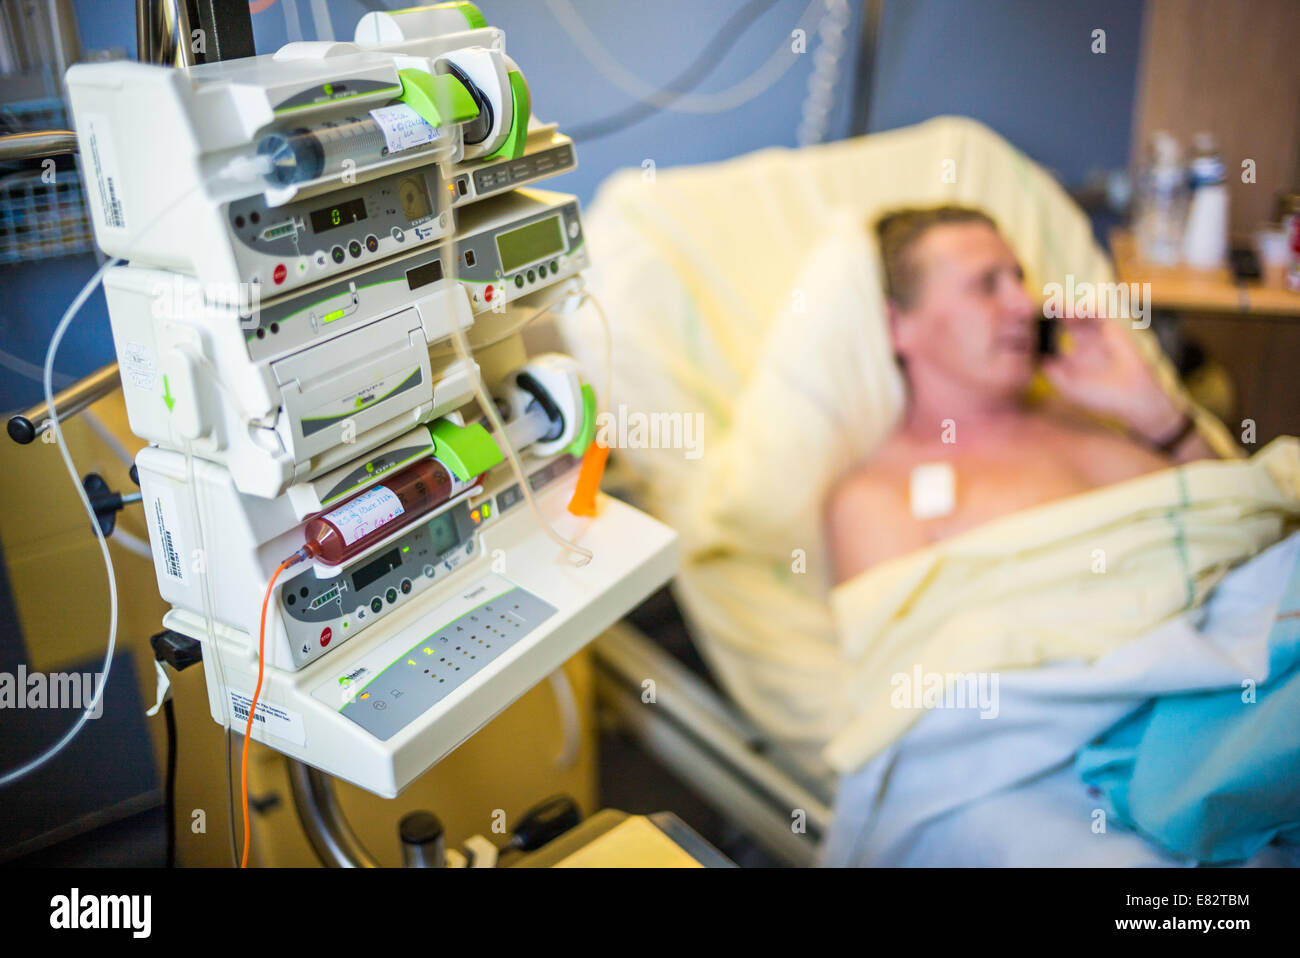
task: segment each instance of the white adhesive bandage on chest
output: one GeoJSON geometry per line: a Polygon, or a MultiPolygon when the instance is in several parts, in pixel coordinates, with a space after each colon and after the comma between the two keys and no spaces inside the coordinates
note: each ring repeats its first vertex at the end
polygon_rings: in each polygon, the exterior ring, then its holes
{"type": "Polygon", "coordinates": [[[912,516],[917,519],[937,518],[949,515],[955,510],[955,471],[950,463],[941,462],[920,465],[914,468],[910,477],[910,507],[912,516]]]}

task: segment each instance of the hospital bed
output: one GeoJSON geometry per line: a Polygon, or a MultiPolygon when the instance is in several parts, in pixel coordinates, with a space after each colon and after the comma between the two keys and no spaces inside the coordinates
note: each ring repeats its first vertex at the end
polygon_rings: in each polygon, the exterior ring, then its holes
{"type": "MultiPolygon", "coordinates": [[[[828,446],[827,433],[803,439],[799,451],[820,450],[822,462],[794,456],[779,435],[772,438],[767,482],[736,483],[754,502],[783,483],[790,495],[772,503],[770,522],[759,516],[722,532],[715,525],[726,506],[701,507],[717,471],[708,456],[742,429],[752,429],[754,410],[742,408],[747,387],[765,375],[771,341],[804,308],[811,327],[820,321],[804,300],[815,296],[820,264],[804,260],[830,232],[847,227],[864,233],[877,214],[892,207],[950,202],[982,207],[993,215],[1023,261],[1030,290],[1048,276],[1111,279],[1110,263],[1094,241],[1088,221],[1047,172],[988,129],[965,118],[938,118],[917,126],[804,150],[771,149],[716,164],[660,171],[628,170],[605,181],[588,212],[588,237],[594,253],[593,287],[606,305],[613,336],[612,411],[653,411],[665,415],[699,416],[706,455],[693,458],[670,442],[618,444],[608,483],[677,530],[683,539],[683,567],[674,583],[595,643],[599,695],[615,723],[778,860],[794,865],[812,865],[829,826],[837,779],[817,748],[829,732],[800,669],[827,652],[812,635],[829,629],[828,578],[818,565],[821,500],[838,474],[866,450],[828,446]],[[790,573],[790,555],[802,552],[810,567],[790,573]],[[763,649],[776,649],[777,660],[764,661],[763,649]]],[[[860,393],[843,398],[847,413],[866,418],[877,433],[888,427],[901,404],[901,388],[887,355],[874,376],[861,376],[862,367],[827,375],[860,393]]],[[[568,349],[583,359],[599,346],[580,315],[559,324],[568,349]]],[[[1216,419],[1194,409],[1199,430],[1224,455],[1240,455],[1216,419]]],[[[1146,331],[1141,346],[1165,388],[1178,391],[1177,378],[1146,331]]],[[[872,277],[840,275],[825,263],[825,283],[850,296],[872,277]]],[[[747,463],[762,473],[762,458],[747,463]]]]}

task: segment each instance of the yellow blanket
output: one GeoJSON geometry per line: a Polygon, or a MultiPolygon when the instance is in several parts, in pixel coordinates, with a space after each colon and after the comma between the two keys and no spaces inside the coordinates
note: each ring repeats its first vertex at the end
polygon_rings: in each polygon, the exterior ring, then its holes
{"type": "Polygon", "coordinates": [[[855,770],[906,731],[922,712],[894,706],[891,695],[903,682],[897,676],[930,676],[1027,668],[1067,659],[1091,661],[1200,602],[1226,572],[1300,526],[1300,441],[1287,438],[1276,440],[1249,460],[1202,462],[1160,472],[1002,518],[957,537],[870,569],[832,591],[831,603],[846,669],[845,697],[854,715],[830,741],[822,755],[839,772],[855,770]]]}

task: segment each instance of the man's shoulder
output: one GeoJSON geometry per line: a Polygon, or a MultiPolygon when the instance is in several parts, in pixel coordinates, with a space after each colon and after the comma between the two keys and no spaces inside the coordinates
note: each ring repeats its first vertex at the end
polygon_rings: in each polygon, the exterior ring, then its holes
{"type": "Polygon", "coordinates": [[[906,485],[903,475],[903,450],[892,436],[884,442],[870,457],[840,479],[832,489],[828,501],[828,511],[833,515],[847,511],[857,512],[864,509],[906,504],[906,485]]]}

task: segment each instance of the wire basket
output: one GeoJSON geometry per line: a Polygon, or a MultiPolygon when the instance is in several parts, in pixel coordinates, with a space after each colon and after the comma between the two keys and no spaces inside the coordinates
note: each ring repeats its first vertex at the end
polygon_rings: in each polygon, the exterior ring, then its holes
{"type": "MultiPolygon", "coordinates": [[[[52,177],[40,168],[20,170],[0,177],[0,263],[14,263],[93,250],[93,236],[79,171],[75,168],[51,170],[52,177]]],[[[0,109],[5,127],[14,132],[67,127],[67,114],[63,102],[56,97],[8,104],[0,109]]]]}

